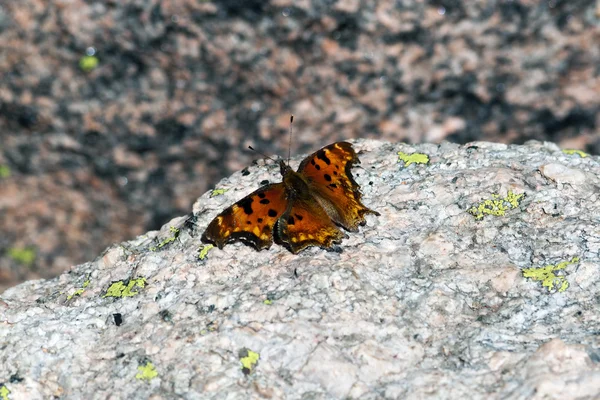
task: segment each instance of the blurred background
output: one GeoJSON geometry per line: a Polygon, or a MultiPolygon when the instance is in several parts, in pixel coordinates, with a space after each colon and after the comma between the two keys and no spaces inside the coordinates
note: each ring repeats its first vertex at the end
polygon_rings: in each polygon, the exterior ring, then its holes
{"type": "Polygon", "coordinates": [[[224,177],[249,165],[258,155],[245,149],[250,144],[268,154],[287,155],[289,114],[296,115],[292,155],[306,153],[337,140],[360,137],[410,143],[450,141],[464,143],[475,140],[515,143],[536,139],[598,155],[600,148],[600,0],[415,1],[411,0],[221,0],[103,0],[0,0],[0,291],[25,279],[52,277],[76,264],[95,259],[106,246],[160,227],[170,219],[190,212],[194,200],[224,177]]]}

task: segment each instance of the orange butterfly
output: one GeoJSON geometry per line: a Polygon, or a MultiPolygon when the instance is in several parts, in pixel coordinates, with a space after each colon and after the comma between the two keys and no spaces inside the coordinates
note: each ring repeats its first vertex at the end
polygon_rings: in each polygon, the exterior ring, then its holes
{"type": "Polygon", "coordinates": [[[283,182],[264,186],[226,209],[210,223],[202,236],[202,242],[214,244],[220,248],[232,241],[239,240],[252,245],[258,250],[271,247],[273,240],[285,246],[293,253],[297,253],[308,246],[318,246],[327,248],[339,243],[345,235],[338,228],[336,224],[352,232],[358,231],[358,226],[366,224],[364,214],[381,214],[364,206],[360,200],[361,195],[358,184],[353,179],[350,171],[353,164],[360,162],[351,144],[346,142],[337,142],[324,147],[303,160],[296,173],[282,161],[279,161],[283,182]]]}

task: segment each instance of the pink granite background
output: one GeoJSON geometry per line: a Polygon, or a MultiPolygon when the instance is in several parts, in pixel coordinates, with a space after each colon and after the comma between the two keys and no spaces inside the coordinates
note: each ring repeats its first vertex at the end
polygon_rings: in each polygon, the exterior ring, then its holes
{"type": "Polygon", "coordinates": [[[554,141],[564,147],[600,154],[600,1],[444,1],[226,0],[215,2],[196,0],[146,1],[0,0],[0,291],[24,279],[51,276],[98,255],[108,245],[157,228],[173,217],[190,212],[192,202],[221,178],[250,164],[258,156],[245,149],[250,144],[268,154],[287,155],[289,114],[295,114],[292,154],[307,152],[342,138],[367,137],[392,141],[423,142],[488,140],[519,144],[531,139],[554,141]],[[98,65],[88,70],[79,64],[86,52],[97,57],[98,65]]]}

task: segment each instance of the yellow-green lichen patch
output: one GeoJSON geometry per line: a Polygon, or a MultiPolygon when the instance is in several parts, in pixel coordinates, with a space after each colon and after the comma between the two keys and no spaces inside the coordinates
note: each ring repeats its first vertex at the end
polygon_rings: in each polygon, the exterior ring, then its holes
{"type": "MultiPolygon", "coordinates": [[[[211,332],[216,332],[219,327],[219,326],[215,321],[211,321],[204,327],[206,328],[201,329],[200,332],[201,335],[205,335],[211,332]]],[[[241,354],[240,357],[242,357],[241,354]]]]}
{"type": "Polygon", "coordinates": [[[506,215],[506,211],[518,207],[525,194],[516,194],[511,191],[509,191],[506,197],[502,198],[497,194],[492,194],[492,199],[485,200],[467,210],[467,212],[473,215],[478,221],[483,219],[486,215],[502,216],[506,215]]]}
{"type": "Polygon", "coordinates": [[[81,295],[85,290],[81,288],[79,289],[78,289],[70,295],[67,296],[67,300],[71,300],[73,297],[81,295]]]}
{"type": "Polygon", "coordinates": [[[218,328],[218,324],[213,321],[210,321],[206,326],[206,328],[208,332],[215,332],[218,328]]]}
{"type": "Polygon", "coordinates": [[[170,243],[174,242],[177,238],[179,235],[180,231],[179,229],[174,227],[170,227],[169,230],[172,235],[161,242],[156,246],[151,247],[150,249],[151,251],[155,251],[162,248],[170,243]]]}
{"type": "Polygon", "coordinates": [[[218,327],[218,325],[212,322],[210,322],[206,327],[200,330],[200,334],[203,335],[203,336],[208,334],[208,333],[217,331],[218,327]]]}
{"type": "Polygon", "coordinates": [[[572,149],[565,149],[561,151],[568,155],[578,154],[581,158],[584,158],[590,156],[586,153],[580,150],[572,149]]]}
{"type": "Polygon", "coordinates": [[[0,165],[0,178],[6,178],[10,177],[11,173],[11,169],[8,166],[4,165],[0,165]]]}
{"type": "Polygon", "coordinates": [[[10,390],[4,385],[1,385],[0,388],[0,399],[5,400],[9,400],[9,399],[8,395],[10,394],[10,390]]]}
{"type": "Polygon", "coordinates": [[[533,267],[524,269],[522,274],[526,278],[531,278],[532,280],[541,282],[543,287],[546,287],[550,291],[556,290],[559,292],[564,292],[570,286],[565,276],[560,276],[555,274],[556,271],[564,270],[569,265],[579,262],[579,257],[574,257],[569,261],[564,261],[554,265],[549,265],[538,268],[533,267]]]}
{"type": "Polygon", "coordinates": [[[92,55],[87,55],[82,57],[81,57],[79,61],[79,66],[81,70],[85,72],[89,72],[93,70],[97,67],[99,63],[99,59],[96,57],[92,55]]]}
{"type": "Polygon", "coordinates": [[[120,281],[114,282],[107,290],[103,297],[114,297],[118,298],[127,297],[131,297],[139,294],[139,291],[133,289],[137,287],[144,288],[146,283],[146,279],[142,277],[140,278],[132,279],[126,282],[120,281]]]}
{"type": "Polygon", "coordinates": [[[241,364],[241,368],[244,374],[247,375],[251,373],[256,366],[260,357],[259,353],[254,352],[248,349],[242,349],[239,354],[241,364]]]}
{"type": "Polygon", "coordinates": [[[211,192],[209,197],[211,198],[214,197],[221,195],[222,195],[230,189],[213,189],[211,192]]]}
{"type": "Polygon", "coordinates": [[[268,292],[266,298],[263,302],[263,304],[268,305],[272,305],[274,301],[275,299],[276,301],[276,294],[273,292],[268,292]]]}
{"type": "Polygon", "coordinates": [[[35,260],[36,256],[35,250],[30,248],[10,248],[7,253],[8,257],[12,259],[18,263],[25,266],[31,266],[35,260]]]}
{"type": "Polygon", "coordinates": [[[204,245],[199,248],[199,253],[198,257],[200,260],[204,260],[206,258],[209,251],[211,249],[215,246],[211,244],[207,244],[209,245],[204,245]]]}
{"type": "Polygon", "coordinates": [[[136,374],[135,378],[139,380],[144,380],[149,381],[158,376],[158,372],[156,370],[154,366],[151,362],[146,362],[146,364],[145,365],[141,365],[137,368],[139,372],[136,374]]]}
{"type": "Polygon", "coordinates": [[[398,152],[399,159],[398,162],[404,162],[404,167],[407,167],[414,163],[415,164],[429,164],[429,156],[423,153],[415,153],[409,154],[402,152],[398,152]]]}
{"type": "Polygon", "coordinates": [[[71,300],[72,298],[76,296],[80,296],[85,290],[89,285],[90,283],[89,274],[86,280],[82,285],[82,287],[78,289],[70,295],[67,296],[67,300],[71,300]]]}

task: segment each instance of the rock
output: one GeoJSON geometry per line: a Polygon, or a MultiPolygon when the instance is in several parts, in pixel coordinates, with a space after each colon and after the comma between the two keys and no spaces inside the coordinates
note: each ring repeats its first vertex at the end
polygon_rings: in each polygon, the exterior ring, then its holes
{"type": "Polygon", "coordinates": [[[600,46],[600,6],[598,1],[498,1],[301,0],[243,1],[168,0],[104,1],[59,0],[51,11],[42,0],[1,0],[0,5],[0,227],[0,291],[25,280],[53,277],[92,258],[110,244],[153,230],[178,215],[185,214],[196,197],[220,180],[261,156],[246,150],[249,144],[265,154],[287,155],[290,113],[296,116],[291,152],[305,152],[324,143],[360,137],[397,142],[482,141],[524,144],[529,139],[555,141],[561,146],[600,155],[600,46]],[[22,263],[9,256],[8,249],[36,252],[30,262],[22,263]]]}
{"type": "Polygon", "coordinates": [[[362,189],[364,204],[380,212],[382,216],[367,216],[367,225],[349,234],[336,252],[311,247],[295,256],[278,244],[261,253],[238,242],[219,249],[202,246],[199,237],[210,220],[225,207],[256,189],[261,180],[278,181],[279,169],[275,164],[250,166],[245,173],[238,172],[216,185],[220,191],[205,193],[194,205],[194,218],[176,218],[160,230],[111,247],[95,260],[78,266],[55,279],[26,282],[0,295],[0,388],[10,399],[63,398],[235,398],[463,398],[598,398],[600,394],[600,352],[597,335],[600,329],[597,304],[600,280],[600,204],[598,197],[600,158],[563,153],[553,144],[500,145],[478,142],[463,146],[448,143],[415,145],[356,140],[362,163],[351,171],[362,189]],[[550,171],[585,171],[584,185],[549,177],[550,171]]]}
{"type": "Polygon", "coordinates": [[[566,166],[561,164],[555,163],[540,166],[540,172],[546,177],[558,183],[565,183],[577,185],[582,184],[587,181],[585,173],[578,169],[566,167],[566,166]]]}

